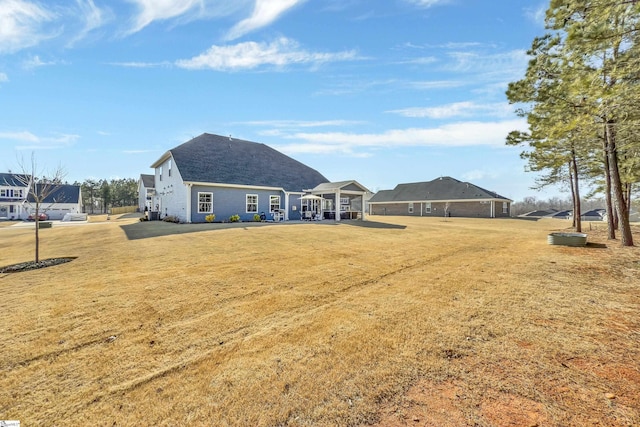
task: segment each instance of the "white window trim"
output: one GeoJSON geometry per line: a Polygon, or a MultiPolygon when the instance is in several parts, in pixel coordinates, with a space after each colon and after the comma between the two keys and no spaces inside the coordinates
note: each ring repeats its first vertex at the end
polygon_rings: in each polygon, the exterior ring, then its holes
{"type": "MultiPolygon", "coordinates": [[[[257,194],[246,194],[246,200],[245,198],[246,204],[246,213],[258,213],[258,201],[259,199],[257,194]],[[255,197],[255,205],[255,210],[249,210],[249,205],[250,205],[249,201],[249,197],[255,197]]],[[[254,203],[250,203],[253,205],[254,203]]]]}
{"type": "Polygon", "coordinates": [[[425,202],[425,213],[431,213],[432,205],[431,207],[431,202],[425,202]]]}
{"type": "Polygon", "coordinates": [[[503,206],[502,213],[504,214],[508,213],[508,204],[507,202],[503,202],[503,206]]]}
{"type": "Polygon", "coordinates": [[[211,192],[199,192],[197,193],[198,203],[198,212],[199,214],[206,213],[213,213],[213,193],[211,192]],[[209,202],[201,202],[201,199],[200,199],[202,195],[207,195],[211,198],[209,202]],[[201,205],[207,203],[211,204],[210,205],[209,210],[201,210],[201,205]]]}
{"type": "Polygon", "coordinates": [[[270,212],[274,212],[276,211],[272,208],[277,204],[273,200],[277,199],[277,203],[278,208],[276,209],[280,209],[281,203],[281,199],[279,195],[270,195],[269,198],[270,203],[269,204],[270,212]]]}
{"type": "Polygon", "coordinates": [[[408,205],[408,213],[414,213],[414,204],[413,202],[409,202],[408,205]]]}

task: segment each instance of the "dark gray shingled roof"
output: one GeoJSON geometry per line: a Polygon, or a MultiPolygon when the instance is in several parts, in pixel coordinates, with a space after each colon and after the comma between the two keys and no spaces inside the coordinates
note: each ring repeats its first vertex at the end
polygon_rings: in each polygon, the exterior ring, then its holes
{"type": "Polygon", "coordinates": [[[176,166],[185,182],[195,182],[246,185],[282,188],[288,191],[300,191],[313,188],[319,184],[328,181],[325,177],[315,170],[263,144],[224,136],[205,133],[181,145],[170,150],[176,166]]]}
{"type": "Polygon", "coordinates": [[[442,177],[426,182],[410,183],[397,185],[394,190],[385,190],[377,192],[371,199],[369,203],[428,201],[439,201],[499,199],[506,200],[510,200],[508,198],[501,196],[494,192],[486,190],[470,183],[460,181],[450,177],[442,177]]]}
{"type": "Polygon", "coordinates": [[[30,176],[24,174],[4,173],[0,173],[0,186],[22,187],[26,187],[29,182],[30,176]]]}
{"type": "MultiPolygon", "coordinates": [[[[73,204],[78,203],[80,195],[80,185],[58,184],[52,184],[50,188],[46,191],[51,191],[41,203],[69,203],[73,204]]],[[[28,196],[28,201],[32,203],[35,201],[32,194],[30,192],[28,196]]],[[[38,194],[42,193],[43,184],[38,184],[38,194]]]]}
{"type": "Polygon", "coordinates": [[[154,175],[146,174],[141,174],[141,180],[144,188],[154,188],[155,184],[155,177],[154,175]]]}

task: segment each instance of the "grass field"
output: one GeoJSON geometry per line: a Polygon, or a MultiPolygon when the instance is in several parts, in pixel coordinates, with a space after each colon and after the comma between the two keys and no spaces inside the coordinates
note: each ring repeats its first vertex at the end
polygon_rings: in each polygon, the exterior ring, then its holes
{"type": "MultiPolygon", "coordinates": [[[[373,217],[369,223],[241,224],[228,228],[215,224],[181,225],[112,217],[109,221],[41,230],[41,258],[78,257],[67,264],[19,273],[0,274],[0,419],[20,420],[24,426],[57,425],[149,426],[154,425],[273,426],[640,426],[640,248],[619,248],[619,242],[607,241],[603,223],[588,232],[590,244],[584,248],[549,246],[545,237],[550,231],[566,229],[570,224],[555,219],[542,221],[373,217]]],[[[0,267],[32,259],[33,229],[0,227],[0,267]]]]}

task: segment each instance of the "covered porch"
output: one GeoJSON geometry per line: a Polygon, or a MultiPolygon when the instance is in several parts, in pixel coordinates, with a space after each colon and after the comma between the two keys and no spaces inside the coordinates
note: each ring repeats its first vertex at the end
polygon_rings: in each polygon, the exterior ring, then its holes
{"type": "Polygon", "coordinates": [[[312,189],[304,191],[308,193],[300,197],[300,206],[301,218],[304,220],[333,220],[338,221],[348,219],[355,219],[366,220],[366,207],[367,195],[371,194],[369,190],[354,180],[349,181],[331,182],[321,184],[312,189]]]}

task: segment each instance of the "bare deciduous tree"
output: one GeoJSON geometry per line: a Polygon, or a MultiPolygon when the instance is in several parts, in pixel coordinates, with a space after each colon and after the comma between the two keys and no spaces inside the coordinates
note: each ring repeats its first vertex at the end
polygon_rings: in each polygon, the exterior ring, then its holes
{"type": "Polygon", "coordinates": [[[63,179],[66,174],[65,170],[60,166],[53,170],[44,177],[43,171],[38,169],[38,165],[34,154],[32,153],[29,164],[26,164],[23,159],[18,163],[22,173],[15,176],[17,180],[26,187],[26,193],[25,202],[34,204],[35,236],[35,263],[40,262],[39,251],[39,246],[40,212],[43,205],[50,196],[58,190],[63,183],[63,179]],[[39,180],[38,175],[42,176],[39,180]]]}

